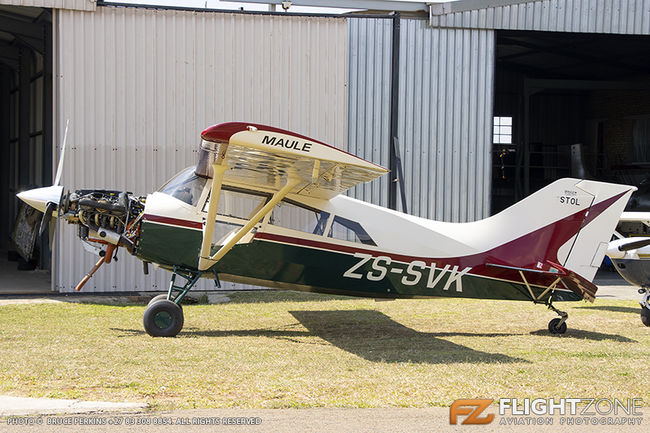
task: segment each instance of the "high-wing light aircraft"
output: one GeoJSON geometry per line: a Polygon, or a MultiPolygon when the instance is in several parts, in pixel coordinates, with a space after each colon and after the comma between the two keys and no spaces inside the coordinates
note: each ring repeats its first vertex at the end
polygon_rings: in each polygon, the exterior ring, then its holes
{"type": "MultiPolygon", "coordinates": [[[[622,237],[610,242],[607,253],[612,261],[617,272],[627,281],[631,284],[640,287],[638,291],[643,297],[640,303],[642,308],[640,313],[642,322],[645,326],[650,326],[650,237],[622,237]]],[[[646,226],[650,227],[650,212],[623,212],[620,219],[621,222],[641,222],[646,226]]]]}
{"type": "Polygon", "coordinates": [[[82,241],[101,246],[99,261],[77,287],[81,287],[103,263],[109,262],[120,246],[147,264],[153,263],[172,272],[168,293],[153,298],[142,317],[145,330],[152,336],[175,336],[181,331],[184,319],[180,302],[200,277],[285,289],[378,298],[451,297],[490,299],[526,300],[546,305],[561,317],[549,321],[550,333],[565,333],[567,314],[554,308],[553,301],[593,300],[597,288],[591,281],[605,254],[609,239],[634,187],[575,179],[561,179],[498,214],[483,220],[467,223],[450,223],[433,221],[387,209],[342,195],[349,188],[388,173],[384,168],[313,139],[274,127],[245,123],[225,123],[203,130],[198,165],[181,171],[158,191],[143,198],[125,192],[80,190],[64,194],[58,177],[55,186],[26,191],[17,196],[45,214],[43,224],[52,215],[78,225],[82,241]]]}

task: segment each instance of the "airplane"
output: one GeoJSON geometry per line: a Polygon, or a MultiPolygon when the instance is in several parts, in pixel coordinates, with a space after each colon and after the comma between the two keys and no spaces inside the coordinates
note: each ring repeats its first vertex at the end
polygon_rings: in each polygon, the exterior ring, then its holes
{"type": "MultiPolygon", "coordinates": [[[[650,326],[650,237],[624,237],[617,233],[614,234],[620,238],[610,242],[606,253],[613,263],[616,270],[626,281],[635,286],[639,286],[638,293],[644,296],[640,302],[641,308],[640,314],[642,323],[646,326],[650,326]]],[[[631,211],[622,213],[620,222],[639,222],[650,228],[650,212],[631,211]]]]}
{"type": "Polygon", "coordinates": [[[314,139],[275,127],[243,122],[229,122],[210,127],[202,132],[197,166],[185,168],[156,191],[143,198],[124,191],[78,190],[66,194],[59,182],[65,147],[65,136],[54,186],[20,192],[17,197],[44,213],[41,231],[52,216],[79,225],[78,235],[85,244],[97,246],[98,262],[78,284],[77,290],[121,248],[143,261],[145,274],[150,263],[172,272],[168,292],[152,298],[143,315],[143,327],[153,337],[175,337],[185,324],[181,301],[200,278],[212,278],[218,286],[221,280],[283,289],[375,298],[413,298],[446,297],[531,301],[546,306],[559,315],[547,325],[552,334],[566,333],[568,314],[555,308],[554,301],[593,301],[597,288],[591,281],[605,254],[610,237],[634,187],[579,179],[562,178],[501,212],[485,219],[466,223],[452,223],[429,220],[354,199],[342,194],[355,185],[373,180],[389,172],[385,168],[314,139]]]}

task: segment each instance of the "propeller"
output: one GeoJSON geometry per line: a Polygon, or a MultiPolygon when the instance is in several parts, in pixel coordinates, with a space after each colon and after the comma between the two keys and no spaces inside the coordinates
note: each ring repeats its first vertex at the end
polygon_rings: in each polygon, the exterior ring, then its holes
{"type": "Polygon", "coordinates": [[[628,243],[623,244],[618,246],[619,251],[628,251],[637,249],[642,248],[648,245],[650,245],[650,238],[645,238],[640,240],[628,243]]]}
{"type": "Polygon", "coordinates": [[[69,127],[69,121],[67,119],[61,151],[54,182],[52,186],[33,189],[18,193],[17,197],[32,207],[44,213],[39,229],[39,235],[42,235],[46,227],[50,226],[50,245],[52,244],[57,218],[51,218],[59,216],[55,212],[57,211],[62,198],[64,188],[60,184],[63,169],[65,153],[69,127]]]}

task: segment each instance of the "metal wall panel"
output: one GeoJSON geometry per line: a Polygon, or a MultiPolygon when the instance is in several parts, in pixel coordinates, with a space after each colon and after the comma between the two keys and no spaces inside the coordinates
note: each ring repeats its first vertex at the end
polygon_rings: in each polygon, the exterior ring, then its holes
{"type": "MultiPolygon", "coordinates": [[[[360,157],[385,167],[389,167],[389,153],[391,101],[392,19],[373,19],[353,18],[349,20],[348,63],[348,151],[360,157]]],[[[385,175],[378,180],[358,186],[350,192],[351,196],[379,205],[386,206],[388,202],[389,175],[385,175]]]]}
{"type": "MultiPolygon", "coordinates": [[[[492,118],[494,59],[494,32],[487,30],[440,29],[428,27],[426,20],[402,19],[400,38],[399,105],[398,138],[405,178],[405,191],[408,213],[444,221],[471,221],[489,216],[490,205],[492,118]]],[[[392,49],[392,19],[349,19],[349,81],[348,142],[350,152],[388,167],[390,143],[390,96],[392,49]]],[[[353,196],[380,205],[387,205],[389,176],[385,176],[379,181],[357,187],[353,196]]]]}
{"type": "Polygon", "coordinates": [[[96,0],[0,0],[0,5],[26,6],[31,7],[40,7],[60,9],[82,10],[93,11],[96,9],[96,0]]]}
{"type": "MultiPolygon", "coordinates": [[[[65,10],[56,13],[56,135],[60,144],[66,119],[70,119],[69,142],[63,184],[68,188],[109,188],[144,194],[153,190],[182,168],[195,164],[201,130],[212,124],[238,120],[264,123],[292,130],[337,146],[344,146],[347,133],[346,110],[346,61],[347,22],[342,18],[275,16],[106,7],[90,13],[65,10]]],[[[87,291],[166,290],[170,273],[157,270],[145,278],[138,261],[122,251],[119,262],[103,267],[87,284],[87,291]]],[[[70,292],[96,259],[83,251],[72,227],[59,228],[59,243],[55,269],[56,288],[70,292]]],[[[207,280],[199,288],[214,288],[213,283],[207,280]]]]}
{"type": "MultiPolygon", "coordinates": [[[[603,33],[650,35],[650,0],[539,0],[520,3],[514,2],[510,5],[481,8],[480,3],[459,2],[449,4],[452,12],[431,16],[431,24],[436,27],[472,28],[489,29],[603,33]],[[463,3],[467,3],[472,9],[453,12],[454,9],[463,9],[463,3]]],[[[444,6],[439,4],[441,11],[444,6]]]]}
{"type": "Polygon", "coordinates": [[[405,177],[408,213],[432,219],[455,222],[471,221],[489,216],[490,204],[493,92],[493,83],[495,50],[494,32],[489,30],[446,29],[430,28],[426,20],[402,20],[400,37],[399,142],[405,177]]]}

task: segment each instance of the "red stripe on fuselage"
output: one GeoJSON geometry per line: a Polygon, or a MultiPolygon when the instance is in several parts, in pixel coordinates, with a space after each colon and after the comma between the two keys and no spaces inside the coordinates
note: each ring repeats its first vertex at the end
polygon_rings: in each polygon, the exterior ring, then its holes
{"type": "Polygon", "coordinates": [[[174,218],[157,215],[149,214],[145,214],[143,217],[143,221],[146,221],[171,225],[177,226],[185,228],[202,229],[203,225],[201,222],[197,222],[193,221],[174,218]]]}

